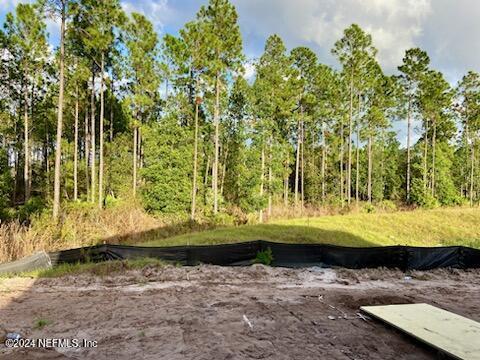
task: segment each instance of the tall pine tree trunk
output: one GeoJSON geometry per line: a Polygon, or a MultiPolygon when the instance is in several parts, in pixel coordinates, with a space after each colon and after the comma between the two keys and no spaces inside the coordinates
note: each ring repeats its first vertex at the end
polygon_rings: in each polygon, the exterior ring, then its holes
{"type": "MultiPolygon", "coordinates": [[[[205,190],[207,187],[208,183],[208,178],[210,167],[210,157],[208,154],[207,159],[207,161],[205,169],[204,186],[205,190]]],[[[205,191],[203,192],[206,193],[205,191]]]]}
{"type": "Polygon", "coordinates": [[[212,185],[214,200],[213,209],[213,213],[217,215],[218,209],[218,178],[219,156],[219,132],[220,94],[220,78],[217,72],[216,78],[216,82],[214,114],[214,125],[215,129],[214,142],[214,160],[212,168],[212,185]]]}
{"type": "Polygon", "coordinates": [[[295,187],[294,200],[295,208],[298,208],[298,204],[299,184],[299,174],[300,158],[301,136],[301,123],[300,118],[297,123],[297,139],[296,154],[295,175],[295,187]]]}
{"type": "Polygon", "coordinates": [[[475,160],[475,141],[476,140],[472,139],[471,149],[470,160],[470,192],[469,190],[470,205],[473,206],[474,198],[474,180],[475,160]]]}
{"type": "Polygon", "coordinates": [[[411,129],[412,125],[411,116],[411,98],[409,97],[407,113],[407,160],[406,183],[406,197],[408,203],[410,201],[411,173],[411,129]]]}
{"type": "Polygon", "coordinates": [[[110,94],[111,98],[110,105],[110,119],[109,123],[110,127],[109,132],[109,142],[111,143],[113,142],[114,128],[113,126],[114,122],[114,99],[115,101],[114,94],[114,86],[113,81],[114,83],[113,76],[112,74],[112,78],[110,84],[110,94]]]}
{"type": "Polygon", "coordinates": [[[100,108],[99,131],[99,170],[98,199],[98,207],[103,209],[104,191],[103,183],[104,171],[104,53],[102,52],[101,57],[100,75],[101,73],[100,82],[100,108]]]}
{"type": "MultiPolygon", "coordinates": [[[[138,136],[137,143],[138,147],[137,151],[138,161],[137,159],[137,164],[139,169],[143,168],[143,149],[142,132],[142,128],[143,127],[139,126],[137,132],[137,138],[138,136]]],[[[140,123],[141,125],[141,120],[140,123]]]]}
{"type": "Polygon", "coordinates": [[[305,197],[304,192],[304,184],[305,186],[304,177],[304,172],[305,174],[304,167],[304,145],[305,141],[304,130],[304,122],[302,117],[301,128],[301,214],[303,213],[304,205],[304,201],[305,197]]]}
{"type": "MultiPolygon", "coordinates": [[[[261,161],[261,166],[260,185],[260,193],[259,191],[260,198],[262,198],[264,193],[264,182],[265,162],[265,151],[263,143],[262,142],[261,161]]],[[[263,209],[260,209],[259,212],[259,222],[262,223],[263,221],[263,209]]]]}
{"type": "MultiPolygon", "coordinates": [[[[112,72],[112,78],[110,82],[110,99],[109,103],[110,107],[109,112],[109,128],[108,132],[109,140],[109,145],[108,149],[107,158],[112,159],[113,145],[112,146],[114,131],[113,127],[114,121],[114,103],[115,97],[114,99],[113,82],[113,70],[112,72]]],[[[107,192],[113,195],[112,182],[112,176],[114,176],[111,166],[108,170],[107,188],[107,192]]]]}
{"type": "Polygon", "coordinates": [[[57,121],[56,147],[55,160],[54,190],[53,215],[54,219],[58,218],[60,206],[60,193],[61,159],[61,143],[62,137],[63,115],[64,82],[64,63],[65,51],[64,47],[65,29],[65,15],[66,17],[65,1],[62,2],[61,19],[60,59],[59,90],[58,108],[57,121]]]}
{"type": "Polygon", "coordinates": [[[359,143],[360,139],[359,132],[359,126],[357,123],[356,130],[356,177],[355,192],[355,196],[357,205],[358,207],[359,199],[359,168],[360,170],[359,163],[359,159],[360,155],[359,148],[360,150],[359,143]]]}
{"type": "Polygon", "coordinates": [[[288,205],[288,198],[289,178],[289,174],[288,176],[289,170],[289,157],[288,148],[286,151],[286,157],[284,165],[284,195],[283,193],[284,206],[287,207],[288,205]]]}
{"type": "Polygon", "coordinates": [[[435,196],[435,185],[436,177],[435,179],[436,171],[436,120],[434,120],[433,123],[432,145],[432,188],[431,190],[432,196],[435,196]]]}
{"type": "Polygon", "coordinates": [[[340,158],[340,195],[342,207],[344,206],[344,154],[344,128],[342,123],[340,126],[340,141],[341,139],[339,156],[340,158]]]}
{"type": "MultiPolygon", "coordinates": [[[[45,118],[44,125],[45,138],[44,139],[44,150],[43,148],[44,156],[44,167],[46,183],[46,192],[48,198],[50,194],[49,172],[49,137],[48,124],[48,120],[49,119],[45,118]]],[[[15,191],[14,194],[15,196],[15,191]]]]}
{"type": "MultiPolygon", "coordinates": [[[[32,144],[31,137],[32,136],[29,136],[30,146],[29,161],[30,159],[29,169],[28,184],[28,188],[31,195],[32,183],[32,164],[35,159],[34,158],[36,152],[32,144]]],[[[29,118],[32,125],[33,125],[34,117],[35,95],[34,97],[35,91],[35,85],[33,81],[32,84],[30,95],[31,100],[30,101],[30,114],[29,118]]],[[[32,131],[32,128],[30,128],[30,131],[32,131]]]]}
{"type": "Polygon", "coordinates": [[[228,142],[225,146],[225,149],[223,159],[224,159],[222,165],[222,173],[220,183],[220,195],[223,196],[224,192],[224,185],[226,174],[226,168],[229,150],[228,147],[228,142]]]}
{"type": "MultiPolygon", "coordinates": [[[[14,205],[18,204],[17,203],[17,195],[19,180],[19,155],[18,151],[14,151],[14,176],[13,193],[12,200],[14,205]]],[[[49,181],[48,174],[48,170],[47,173],[47,184],[49,181]]]]}
{"type": "Polygon", "coordinates": [[[134,125],[133,140],[133,175],[132,192],[134,197],[136,196],[137,180],[137,159],[138,139],[138,129],[137,124],[134,125]]]}
{"type": "Polygon", "coordinates": [[[424,191],[426,191],[427,187],[427,179],[428,163],[427,159],[428,155],[428,120],[426,120],[425,127],[425,132],[424,147],[423,172],[423,181],[424,191]]]}
{"type": "Polygon", "coordinates": [[[93,203],[95,202],[96,186],[95,164],[96,160],[96,147],[95,124],[95,71],[94,67],[95,65],[93,62],[92,67],[92,81],[91,104],[91,119],[90,123],[91,129],[90,133],[91,149],[90,158],[91,156],[91,162],[90,166],[91,174],[90,178],[91,180],[91,202],[93,203]]]}
{"type": "Polygon", "coordinates": [[[349,124],[348,147],[348,154],[347,177],[347,201],[350,205],[351,197],[351,191],[352,159],[352,143],[353,121],[353,68],[350,81],[350,103],[349,120],[349,124]]]}
{"type": "Polygon", "coordinates": [[[325,123],[326,122],[322,121],[322,153],[321,166],[321,170],[322,186],[321,184],[322,190],[322,204],[326,203],[325,202],[326,192],[325,170],[326,156],[326,149],[325,128],[325,123]]]}
{"type": "Polygon", "coordinates": [[[360,119],[361,113],[361,96],[359,92],[358,97],[358,120],[356,126],[356,176],[355,193],[355,197],[357,206],[358,206],[359,200],[359,172],[360,168],[359,164],[360,150],[360,123],[361,117],[360,119]]]}
{"type": "Polygon", "coordinates": [[[89,123],[89,117],[87,105],[85,107],[85,114],[84,135],[84,151],[85,169],[86,191],[87,199],[89,198],[90,194],[89,168],[89,154],[90,144],[89,123]]]}
{"type": "Polygon", "coordinates": [[[73,197],[74,201],[78,201],[78,132],[79,112],[78,87],[77,85],[76,92],[75,110],[74,129],[74,184],[74,192],[73,197]]]}
{"type": "Polygon", "coordinates": [[[462,192],[462,194],[465,198],[469,197],[471,202],[469,191],[470,186],[469,185],[471,173],[472,168],[470,167],[471,165],[471,150],[469,146],[469,139],[468,121],[466,121],[465,126],[464,138],[465,140],[464,146],[465,150],[465,167],[464,186],[465,192],[462,192]]]}
{"type": "Polygon", "coordinates": [[[369,134],[368,141],[368,173],[367,178],[368,176],[367,183],[367,194],[369,203],[373,202],[372,201],[372,171],[373,167],[372,154],[372,136],[373,135],[369,134]]]}
{"type": "Polygon", "coordinates": [[[24,82],[25,80],[24,93],[24,126],[24,201],[27,202],[30,197],[30,183],[29,179],[30,173],[29,166],[30,168],[30,156],[29,133],[29,128],[28,105],[28,84],[27,86],[28,78],[28,73],[25,69],[25,77],[24,82]]]}
{"type": "Polygon", "coordinates": [[[272,183],[273,179],[272,164],[272,144],[273,140],[271,135],[270,137],[269,146],[269,156],[268,177],[268,213],[267,211],[268,218],[270,218],[272,214],[272,183]]]}
{"type": "MultiPolygon", "coordinates": [[[[191,220],[193,221],[195,220],[196,204],[197,185],[198,151],[198,123],[199,107],[199,103],[200,99],[197,97],[195,100],[195,120],[194,128],[195,126],[194,133],[194,146],[193,169],[192,189],[191,210],[191,220]]],[[[197,83],[198,86],[198,80],[197,83]]]]}

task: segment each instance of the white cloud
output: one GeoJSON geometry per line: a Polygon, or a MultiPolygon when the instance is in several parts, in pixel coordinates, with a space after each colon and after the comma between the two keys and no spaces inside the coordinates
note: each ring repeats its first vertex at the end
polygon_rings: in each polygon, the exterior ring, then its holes
{"type": "Polygon", "coordinates": [[[122,2],[122,6],[126,13],[129,14],[133,12],[137,12],[142,14],[148,18],[153,24],[155,28],[158,32],[162,32],[166,22],[168,21],[174,10],[168,5],[168,0],[127,0],[122,2]]]}
{"type": "Polygon", "coordinates": [[[480,71],[480,43],[478,36],[480,29],[480,1],[476,0],[460,0],[456,1],[446,0],[435,0],[432,13],[425,23],[424,28],[424,33],[421,40],[422,45],[428,52],[432,60],[432,65],[444,72],[448,80],[452,81],[457,80],[469,70],[480,71]]]}
{"type": "Polygon", "coordinates": [[[256,0],[237,0],[235,2],[240,12],[241,20],[244,24],[244,28],[255,26],[266,36],[272,33],[278,33],[290,47],[304,45],[316,47],[321,56],[327,56],[335,41],[341,37],[344,29],[353,23],[357,23],[365,30],[372,34],[374,43],[379,51],[378,55],[380,63],[388,70],[393,70],[400,62],[406,49],[415,45],[416,41],[422,33],[422,24],[431,12],[431,0],[344,0],[340,1],[330,0],[265,0],[260,2],[256,0]]]}

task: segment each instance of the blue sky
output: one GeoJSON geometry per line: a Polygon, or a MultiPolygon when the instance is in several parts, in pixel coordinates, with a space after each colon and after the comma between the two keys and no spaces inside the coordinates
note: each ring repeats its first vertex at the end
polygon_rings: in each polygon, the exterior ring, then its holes
{"type": "MultiPolygon", "coordinates": [[[[480,72],[480,20],[480,1],[476,0],[231,0],[235,5],[239,14],[239,20],[244,42],[244,50],[248,58],[258,57],[262,52],[265,40],[270,35],[275,33],[281,36],[289,49],[298,46],[309,46],[318,54],[320,61],[335,66],[339,65],[329,52],[335,41],[341,37],[343,29],[353,23],[357,23],[372,35],[374,43],[379,51],[378,55],[379,61],[387,73],[394,73],[401,62],[406,49],[419,46],[430,54],[432,67],[442,71],[449,82],[453,85],[469,70],[480,72]]],[[[154,24],[160,35],[167,33],[177,33],[184,23],[194,18],[197,11],[208,0],[121,0],[122,5],[127,12],[136,11],[145,14],[154,24]]],[[[13,10],[18,0],[0,0],[0,23],[3,23],[6,13],[13,10]]],[[[49,20],[48,25],[52,45],[56,47],[58,39],[58,26],[53,20],[49,20]]],[[[401,131],[400,138],[405,138],[401,131]]]]}
{"type": "MultiPolygon", "coordinates": [[[[277,33],[283,38],[289,48],[301,45],[308,46],[316,51],[321,61],[335,66],[337,61],[329,54],[333,44],[341,35],[344,28],[355,22],[372,34],[374,42],[379,50],[379,60],[387,72],[393,72],[400,63],[406,49],[417,46],[427,50],[432,60],[432,66],[442,71],[450,82],[454,83],[468,70],[480,71],[480,41],[478,37],[480,30],[480,1],[476,0],[232,0],[238,10],[240,25],[244,40],[245,53],[251,58],[261,55],[265,40],[270,34],[277,33]]],[[[129,11],[140,11],[147,15],[161,32],[177,32],[185,22],[193,19],[200,6],[206,2],[197,0],[123,0],[123,6],[129,11]]]]}
{"type": "MultiPolygon", "coordinates": [[[[372,34],[374,42],[379,50],[379,60],[386,71],[392,73],[400,63],[405,50],[417,45],[428,52],[432,60],[432,66],[442,71],[450,82],[454,83],[468,70],[480,71],[480,41],[478,37],[480,30],[480,1],[476,0],[273,0],[232,0],[238,10],[240,25],[244,40],[244,49],[248,57],[256,57],[261,54],[265,40],[270,34],[277,33],[283,38],[289,48],[301,45],[310,47],[316,51],[321,61],[335,66],[337,61],[329,54],[333,44],[341,35],[344,28],[355,22],[372,34]]],[[[199,8],[207,0],[122,0],[122,5],[127,12],[136,11],[144,13],[154,24],[159,33],[177,33],[184,23],[194,18],[199,8]]],[[[0,0],[0,20],[2,24],[6,13],[13,10],[19,0],[0,0]]],[[[52,43],[56,46],[58,27],[54,21],[50,20],[48,26],[52,43]]]]}

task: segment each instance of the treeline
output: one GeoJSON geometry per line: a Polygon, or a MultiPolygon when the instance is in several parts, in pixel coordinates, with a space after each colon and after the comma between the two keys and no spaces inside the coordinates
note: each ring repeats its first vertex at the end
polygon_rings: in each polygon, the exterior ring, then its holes
{"type": "Polygon", "coordinates": [[[261,221],[277,205],[302,209],[307,206],[338,205],[392,201],[422,206],[477,204],[480,198],[479,155],[480,103],[480,76],[469,71],[454,89],[439,71],[431,68],[427,53],[417,48],[407,50],[396,75],[386,75],[377,61],[377,51],[370,35],[353,23],[331,49],[340,64],[339,70],[323,64],[308,47],[298,47],[288,51],[278,35],[269,36],[260,59],[246,59],[242,50],[242,40],[235,8],[228,0],[211,0],[177,34],[159,39],[150,21],[139,13],[125,14],[118,0],[42,0],[32,4],[19,4],[13,13],[7,15],[0,37],[0,217],[16,217],[14,209],[52,206],[54,218],[59,216],[62,203],[83,201],[105,206],[116,199],[140,198],[146,209],[164,213],[189,213],[192,218],[226,212],[257,213],[261,221]],[[46,28],[47,18],[55,18],[61,25],[59,49],[51,49],[46,28]],[[396,130],[404,127],[407,134],[406,148],[399,142],[396,130]],[[254,66],[254,77],[246,78],[245,69],[254,66]]]}

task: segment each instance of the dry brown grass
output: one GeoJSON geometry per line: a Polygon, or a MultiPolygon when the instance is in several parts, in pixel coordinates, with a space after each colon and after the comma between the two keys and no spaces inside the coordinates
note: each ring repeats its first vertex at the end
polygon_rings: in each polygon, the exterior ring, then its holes
{"type": "Polygon", "coordinates": [[[9,261],[18,258],[27,254],[30,254],[37,250],[35,247],[35,243],[30,235],[27,227],[16,222],[0,225],[0,262],[9,261]]]}
{"type": "MultiPolygon", "coordinates": [[[[345,204],[343,207],[337,204],[329,204],[320,206],[316,206],[308,204],[303,207],[296,207],[292,205],[286,206],[282,204],[278,204],[272,207],[272,213],[269,219],[270,221],[277,220],[281,220],[299,218],[319,217],[333,215],[340,215],[364,213],[367,212],[367,207],[373,207],[366,202],[361,201],[357,204],[354,199],[350,205],[345,204]]],[[[413,206],[409,208],[401,205],[388,201],[374,205],[374,211],[377,213],[386,213],[407,210],[414,210],[413,206]]]]}
{"type": "Polygon", "coordinates": [[[14,222],[0,224],[0,263],[13,260],[30,255],[38,251],[43,250],[47,252],[105,243],[124,244],[134,244],[166,238],[190,232],[210,229],[216,226],[214,222],[206,220],[199,223],[191,223],[186,216],[166,217],[158,218],[144,211],[140,203],[134,200],[116,202],[115,205],[102,210],[98,209],[96,205],[89,203],[67,204],[58,223],[52,221],[50,211],[33,218],[29,226],[14,222]]]}
{"type": "Polygon", "coordinates": [[[23,225],[16,221],[0,225],[0,262],[11,261],[31,254],[40,250],[50,251],[96,244],[106,242],[134,242],[150,231],[158,228],[167,227],[166,223],[144,212],[138,204],[133,203],[129,204],[125,203],[105,210],[100,210],[89,204],[78,204],[67,209],[59,223],[52,223],[49,212],[33,219],[30,226],[23,225]]]}

